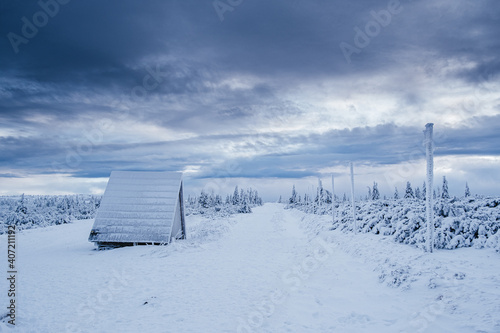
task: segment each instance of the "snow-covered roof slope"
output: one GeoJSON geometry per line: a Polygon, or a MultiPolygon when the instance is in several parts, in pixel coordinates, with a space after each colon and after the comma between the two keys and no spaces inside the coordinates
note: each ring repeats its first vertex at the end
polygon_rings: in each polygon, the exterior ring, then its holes
{"type": "Polygon", "coordinates": [[[172,237],[184,236],[184,219],[182,197],[182,173],[174,172],[149,172],[113,171],[110,177],[90,235],[89,240],[98,244],[107,243],[169,243],[172,237]]]}

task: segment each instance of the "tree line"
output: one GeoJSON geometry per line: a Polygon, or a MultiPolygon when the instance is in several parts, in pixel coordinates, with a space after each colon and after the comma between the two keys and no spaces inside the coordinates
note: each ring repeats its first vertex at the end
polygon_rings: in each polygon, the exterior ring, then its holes
{"type": "MultiPolygon", "coordinates": [[[[306,193],[302,196],[298,194],[293,184],[291,195],[285,203],[280,196],[278,202],[290,205],[327,205],[332,203],[332,196],[331,192],[323,188],[322,181],[319,179],[314,195],[306,193]]],[[[391,199],[414,199],[425,200],[427,191],[425,181],[424,181],[421,189],[418,185],[414,190],[410,182],[407,181],[405,190],[403,196],[400,195],[397,186],[391,199]]],[[[359,198],[362,200],[370,200],[389,199],[385,194],[382,199],[378,186],[378,183],[374,181],[372,186],[367,186],[368,190],[366,195],[359,198]]],[[[448,182],[445,175],[443,177],[442,186],[433,189],[433,198],[451,199],[448,188],[448,182]]],[[[334,199],[335,203],[340,201],[345,202],[349,200],[345,192],[342,197],[335,195],[334,199]]],[[[464,197],[470,197],[471,195],[470,188],[466,182],[464,194],[464,197]]]]}
{"type": "Polygon", "coordinates": [[[194,214],[199,213],[203,214],[204,213],[211,208],[216,212],[223,210],[230,212],[245,213],[252,213],[251,207],[263,205],[263,200],[259,195],[258,191],[251,188],[245,189],[236,186],[232,194],[228,194],[224,197],[218,194],[215,194],[213,190],[209,193],[202,190],[199,196],[188,196],[186,202],[189,212],[194,214]]]}
{"type": "Polygon", "coordinates": [[[68,223],[74,220],[90,219],[95,217],[95,214],[100,205],[101,196],[87,195],[64,195],[60,196],[36,195],[25,195],[23,194],[19,197],[0,197],[0,220],[1,224],[0,233],[3,233],[4,225],[14,225],[21,229],[28,229],[37,226],[44,226],[62,224],[68,223]]]}

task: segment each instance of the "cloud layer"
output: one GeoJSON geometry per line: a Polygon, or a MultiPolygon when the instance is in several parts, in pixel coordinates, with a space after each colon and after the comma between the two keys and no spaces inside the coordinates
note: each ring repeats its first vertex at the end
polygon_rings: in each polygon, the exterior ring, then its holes
{"type": "MultiPolygon", "coordinates": [[[[351,160],[374,169],[422,159],[422,130],[426,122],[436,123],[436,154],[442,157],[458,155],[465,159],[499,156],[497,129],[500,125],[499,64],[500,4],[495,1],[304,1],[244,1],[221,14],[211,2],[187,1],[70,1],[64,4],[55,0],[25,3],[9,0],[2,3],[0,23],[0,179],[10,179],[3,193],[21,193],[26,185],[15,185],[16,179],[55,175],[77,179],[107,177],[111,170],[184,170],[198,187],[211,178],[249,179],[257,186],[267,179],[281,178],[291,180],[325,175],[327,171],[351,160]],[[229,165],[238,165],[238,173],[220,172],[229,165]],[[357,49],[346,56],[345,44],[357,49]]],[[[476,173],[465,168],[456,181],[462,181],[476,173]]],[[[494,189],[486,184],[480,189],[491,194],[494,189]]]]}

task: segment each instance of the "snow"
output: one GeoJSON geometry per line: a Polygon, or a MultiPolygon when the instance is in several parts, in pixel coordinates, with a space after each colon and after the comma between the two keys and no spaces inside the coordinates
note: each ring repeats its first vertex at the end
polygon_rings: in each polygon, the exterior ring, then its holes
{"type": "Polygon", "coordinates": [[[426,250],[429,252],[433,252],[434,237],[433,233],[434,227],[433,215],[434,208],[433,197],[431,189],[433,189],[434,166],[433,157],[433,151],[434,147],[433,140],[433,124],[429,122],[426,126],[424,143],[426,147],[426,159],[427,163],[426,184],[426,223],[427,227],[426,240],[426,250]]]}
{"type": "Polygon", "coordinates": [[[354,228],[354,232],[357,232],[358,229],[356,217],[355,201],[354,188],[354,179],[353,164],[354,163],[350,162],[350,166],[351,186],[351,201],[352,217],[354,228]]]}
{"type": "MultiPolygon", "coordinates": [[[[438,198],[434,207],[434,224],[436,237],[434,237],[434,247],[440,249],[452,249],[460,247],[468,247],[472,246],[477,248],[490,247],[500,252],[500,233],[500,197],[474,197],[446,199],[438,198]]],[[[358,227],[358,231],[378,234],[386,236],[391,235],[394,241],[412,245],[423,248],[426,239],[425,234],[425,207],[426,201],[415,199],[390,199],[388,200],[372,200],[358,201],[356,205],[358,227]]],[[[345,201],[339,203],[335,210],[336,218],[332,226],[333,230],[339,228],[346,232],[352,231],[353,227],[351,216],[351,205],[345,201]]],[[[288,204],[286,208],[295,208],[308,212],[313,212],[309,205],[302,203],[288,204]]],[[[331,213],[331,209],[314,212],[322,215],[331,213]]]]}
{"type": "Polygon", "coordinates": [[[125,171],[112,171],[100,207],[95,218],[95,222],[89,240],[98,243],[113,242],[134,243],[146,242],[169,243],[172,237],[179,233],[185,234],[181,227],[183,217],[181,213],[180,199],[182,186],[182,173],[174,172],[147,172],[125,171]]]}
{"type": "MultiPolygon", "coordinates": [[[[253,208],[253,213],[211,219],[200,215],[186,216],[187,239],[173,242],[167,246],[143,246],[97,251],[87,240],[93,220],[85,220],[63,225],[27,230],[17,235],[18,263],[19,267],[17,332],[130,332],[147,331],[172,332],[500,332],[500,256],[492,249],[463,248],[426,253],[415,247],[396,243],[389,237],[367,233],[352,234],[330,229],[332,217],[307,214],[295,209],[286,210],[279,203],[253,208]]],[[[13,331],[3,321],[0,325],[0,333],[13,331]]],[[[0,289],[6,291],[6,281],[1,280],[0,289]]],[[[2,291],[1,304],[5,304],[6,296],[2,291]]]]}

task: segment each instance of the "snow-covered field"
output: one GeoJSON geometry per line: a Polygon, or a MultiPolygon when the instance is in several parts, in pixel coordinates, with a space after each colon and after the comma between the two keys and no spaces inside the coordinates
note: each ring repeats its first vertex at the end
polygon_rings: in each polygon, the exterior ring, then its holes
{"type": "MultiPolygon", "coordinates": [[[[23,231],[17,237],[18,288],[16,330],[12,330],[1,322],[0,332],[280,332],[500,332],[500,255],[492,249],[463,248],[454,250],[438,250],[431,255],[411,246],[396,243],[388,237],[367,233],[355,235],[337,230],[331,231],[331,217],[309,215],[294,209],[286,210],[279,203],[253,208],[253,214],[241,214],[215,220],[199,216],[186,216],[188,239],[165,246],[146,246],[97,251],[86,241],[94,220],[83,220],[70,224],[23,231]]],[[[7,279],[2,279],[0,290],[7,290],[7,279]]],[[[1,292],[2,304],[6,304],[6,292],[1,292]]],[[[0,237],[5,245],[6,234],[0,237]]]]}

